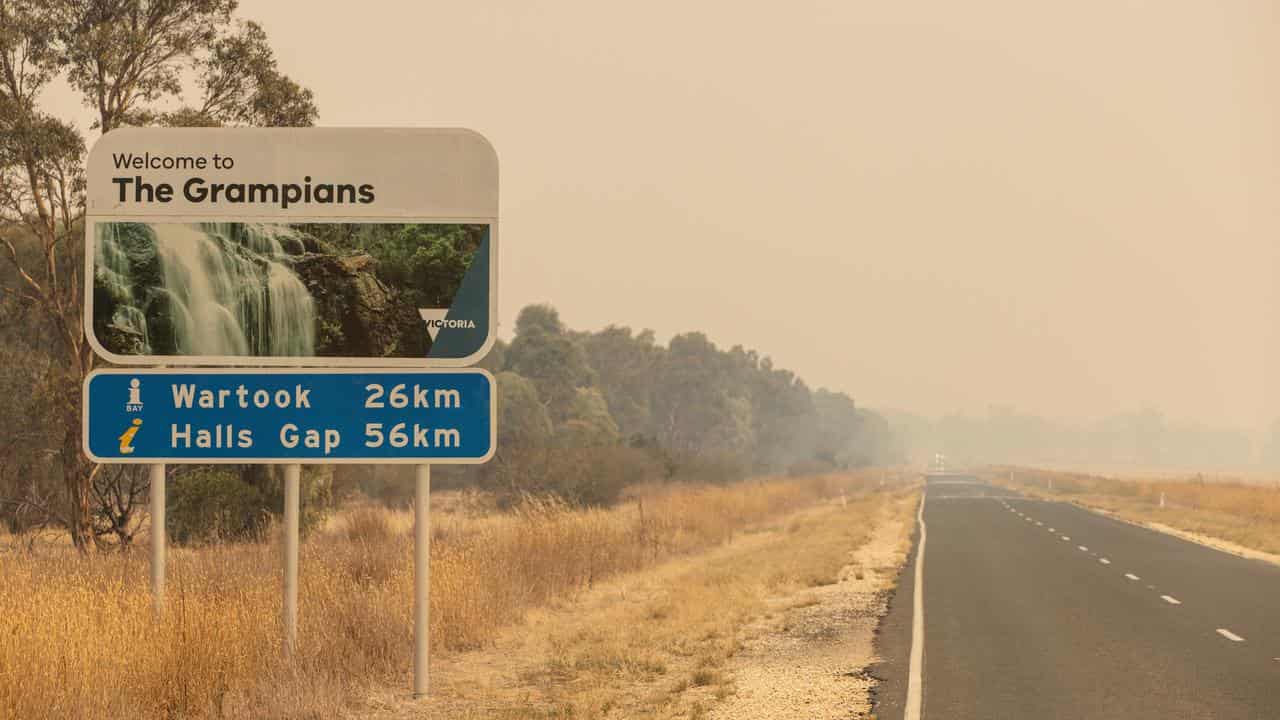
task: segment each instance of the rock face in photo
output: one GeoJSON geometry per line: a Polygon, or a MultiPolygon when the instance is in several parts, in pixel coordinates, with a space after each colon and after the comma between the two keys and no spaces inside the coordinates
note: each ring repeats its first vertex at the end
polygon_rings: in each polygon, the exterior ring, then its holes
{"type": "Polygon", "coordinates": [[[109,349],[118,354],[125,355],[138,355],[145,354],[147,349],[146,337],[138,330],[113,323],[107,323],[105,335],[98,339],[109,349]]]}
{"type": "Polygon", "coordinates": [[[327,254],[305,254],[296,259],[293,268],[309,291],[316,305],[319,322],[316,338],[316,354],[322,356],[388,357],[425,356],[430,346],[425,325],[414,307],[377,278],[374,272],[375,260],[369,255],[340,256],[327,254]]]}

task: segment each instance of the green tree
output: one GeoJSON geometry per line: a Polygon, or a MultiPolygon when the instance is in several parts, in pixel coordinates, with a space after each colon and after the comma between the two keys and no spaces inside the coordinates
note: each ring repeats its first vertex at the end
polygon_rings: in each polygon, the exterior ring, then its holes
{"type": "Polygon", "coordinates": [[[569,448],[596,447],[608,447],[617,445],[620,437],[618,427],[610,413],[606,401],[598,388],[578,388],[566,419],[556,430],[557,446],[569,448]]]}
{"type": "Polygon", "coordinates": [[[95,127],[104,133],[126,124],[149,124],[156,119],[155,103],[179,96],[182,91],[182,70],[216,45],[219,33],[227,28],[237,4],[236,0],[53,0],[50,4],[56,23],[56,37],[69,84],[82,95],[87,106],[97,113],[95,127]]]}
{"type": "Polygon", "coordinates": [[[0,176],[0,221],[4,225],[2,237],[11,272],[6,278],[4,291],[25,307],[39,312],[41,327],[58,337],[58,344],[43,348],[55,354],[58,363],[48,365],[39,408],[31,408],[32,413],[56,417],[61,428],[51,453],[62,467],[64,503],[57,519],[68,527],[76,548],[86,549],[92,537],[90,501],[91,471],[79,449],[78,386],[93,362],[81,328],[78,239],[75,229],[82,207],[84,141],[73,127],[42,112],[36,103],[43,88],[58,75],[62,65],[60,48],[50,40],[57,26],[48,8],[31,2],[4,0],[0,2],[0,176]]]}
{"type": "Polygon", "coordinates": [[[654,343],[654,331],[644,330],[633,335],[630,328],[611,325],[598,332],[584,335],[582,343],[590,365],[597,375],[598,383],[609,410],[623,436],[649,435],[653,432],[652,413],[652,394],[655,373],[665,350],[654,343]]]}
{"type": "Polygon", "coordinates": [[[751,405],[744,388],[733,380],[729,361],[703,333],[686,333],[672,338],[655,374],[652,409],[656,436],[661,446],[673,451],[696,456],[705,453],[743,453],[752,446],[751,405]]]}
{"type": "Polygon", "coordinates": [[[735,346],[727,355],[736,381],[744,387],[750,399],[754,465],[759,470],[775,470],[787,467],[798,461],[811,459],[815,448],[813,442],[818,420],[810,391],[803,381],[790,371],[774,367],[771,359],[767,357],[757,359],[756,353],[735,346]]]}
{"type": "Polygon", "coordinates": [[[517,318],[516,336],[507,350],[507,368],[532,381],[553,422],[559,425],[568,419],[579,388],[589,387],[593,383],[594,375],[582,346],[567,332],[553,307],[542,305],[532,305],[523,309],[517,318]]]}
{"type": "Polygon", "coordinates": [[[199,106],[208,123],[285,122],[305,125],[316,117],[310,93],[278,72],[260,27],[233,23],[234,0],[0,0],[0,242],[11,271],[3,277],[5,294],[25,308],[38,310],[41,329],[58,340],[40,348],[49,355],[39,413],[59,418],[60,434],[50,453],[59,463],[65,501],[56,519],[67,527],[75,546],[85,551],[94,539],[94,467],[81,455],[79,393],[84,377],[93,366],[93,354],[84,339],[81,288],[85,142],[74,126],[40,110],[40,95],[50,82],[62,76],[96,114],[95,127],[104,133],[122,125],[165,121],[160,104],[181,99],[183,69],[194,66],[203,97],[199,106]]]}
{"type": "Polygon", "coordinates": [[[532,382],[516,373],[507,371],[498,373],[495,378],[498,392],[498,443],[499,453],[509,448],[525,448],[546,445],[552,434],[552,424],[544,406],[540,402],[536,389],[532,382]]]}
{"type": "Polygon", "coordinates": [[[236,25],[234,31],[221,35],[210,44],[208,52],[194,61],[202,96],[200,106],[187,106],[160,116],[160,121],[171,126],[214,126],[227,125],[296,127],[313,125],[318,115],[312,91],[303,87],[279,71],[278,64],[265,32],[258,23],[241,21],[236,25]]]}
{"type": "Polygon", "coordinates": [[[818,429],[815,440],[815,457],[838,467],[850,465],[857,450],[855,445],[859,438],[861,421],[858,410],[853,400],[843,393],[835,393],[822,388],[814,393],[813,400],[818,419],[818,429]]]}

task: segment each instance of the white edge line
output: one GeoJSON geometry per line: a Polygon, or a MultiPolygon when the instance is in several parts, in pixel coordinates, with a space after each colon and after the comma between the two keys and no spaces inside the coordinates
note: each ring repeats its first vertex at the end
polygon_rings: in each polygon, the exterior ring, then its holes
{"type": "Polygon", "coordinates": [[[917,518],[920,530],[919,546],[917,552],[914,583],[912,632],[907,693],[904,709],[904,720],[920,720],[922,708],[922,682],[924,631],[923,572],[925,555],[926,527],[923,516],[924,507],[927,493],[927,489],[922,492],[917,518]]]}

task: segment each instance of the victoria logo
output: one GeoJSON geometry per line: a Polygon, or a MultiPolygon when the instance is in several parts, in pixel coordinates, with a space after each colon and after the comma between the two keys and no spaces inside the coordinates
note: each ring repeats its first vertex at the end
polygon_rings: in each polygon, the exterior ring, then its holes
{"type": "Polygon", "coordinates": [[[137,378],[132,378],[129,383],[128,398],[125,407],[125,411],[129,413],[134,413],[141,412],[143,408],[143,404],[141,397],[140,380],[137,378]]]}
{"type": "Polygon", "coordinates": [[[434,342],[442,328],[476,329],[476,325],[473,319],[463,319],[447,318],[450,308],[419,308],[418,312],[426,324],[430,338],[434,342]]]}

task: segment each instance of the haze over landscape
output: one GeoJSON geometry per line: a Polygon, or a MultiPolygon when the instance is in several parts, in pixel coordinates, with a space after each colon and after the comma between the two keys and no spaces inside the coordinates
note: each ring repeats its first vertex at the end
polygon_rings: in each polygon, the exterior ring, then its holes
{"type": "Polygon", "coordinates": [[[1279,718],[1280,542],[1280,335],[1275,331],[1280,175],[1277,9],[1271,2],[1059,3],[683,3],[320,3],[297,0],[0,0],[0,717],[270,717],[729,720],[1279,718]]]}
{"type": "MultiPolygon", "coordinates": [[[[339,6],[246,0],[240,13],[261,23],[275,40],[281,69],[311,86],[322,101],[321,125],[464,125],[491,139],[502,159],[502,320],[508,337],[517,311],[531,302],[553,302],[571,326],[592,329],[611,323],[654,328],[660,340],[696,327],[720,344],[756,347],[813,383],[848,392],[864,405],[939,415],[958,411],[982,417],[993,404],[1079,424],[1117,413],[1157,408],[1172,420],[1240,428],[1261,445],[1280,393],[1269,367],[1280,354],[1272,319],[1275,296],[1278,174],[1275,7],[1267,2],[1127,4],[1084,2],[1050,9],[1009,1],[889,7],[819,3],[769,10],[734,3],[666,4],[639,12],[580,1],[512,8],[503,4],[370,4],[356,15],[339,6]]],[[[90,115],[60,86],[45,96],[54,113],[90,115]]]]}

